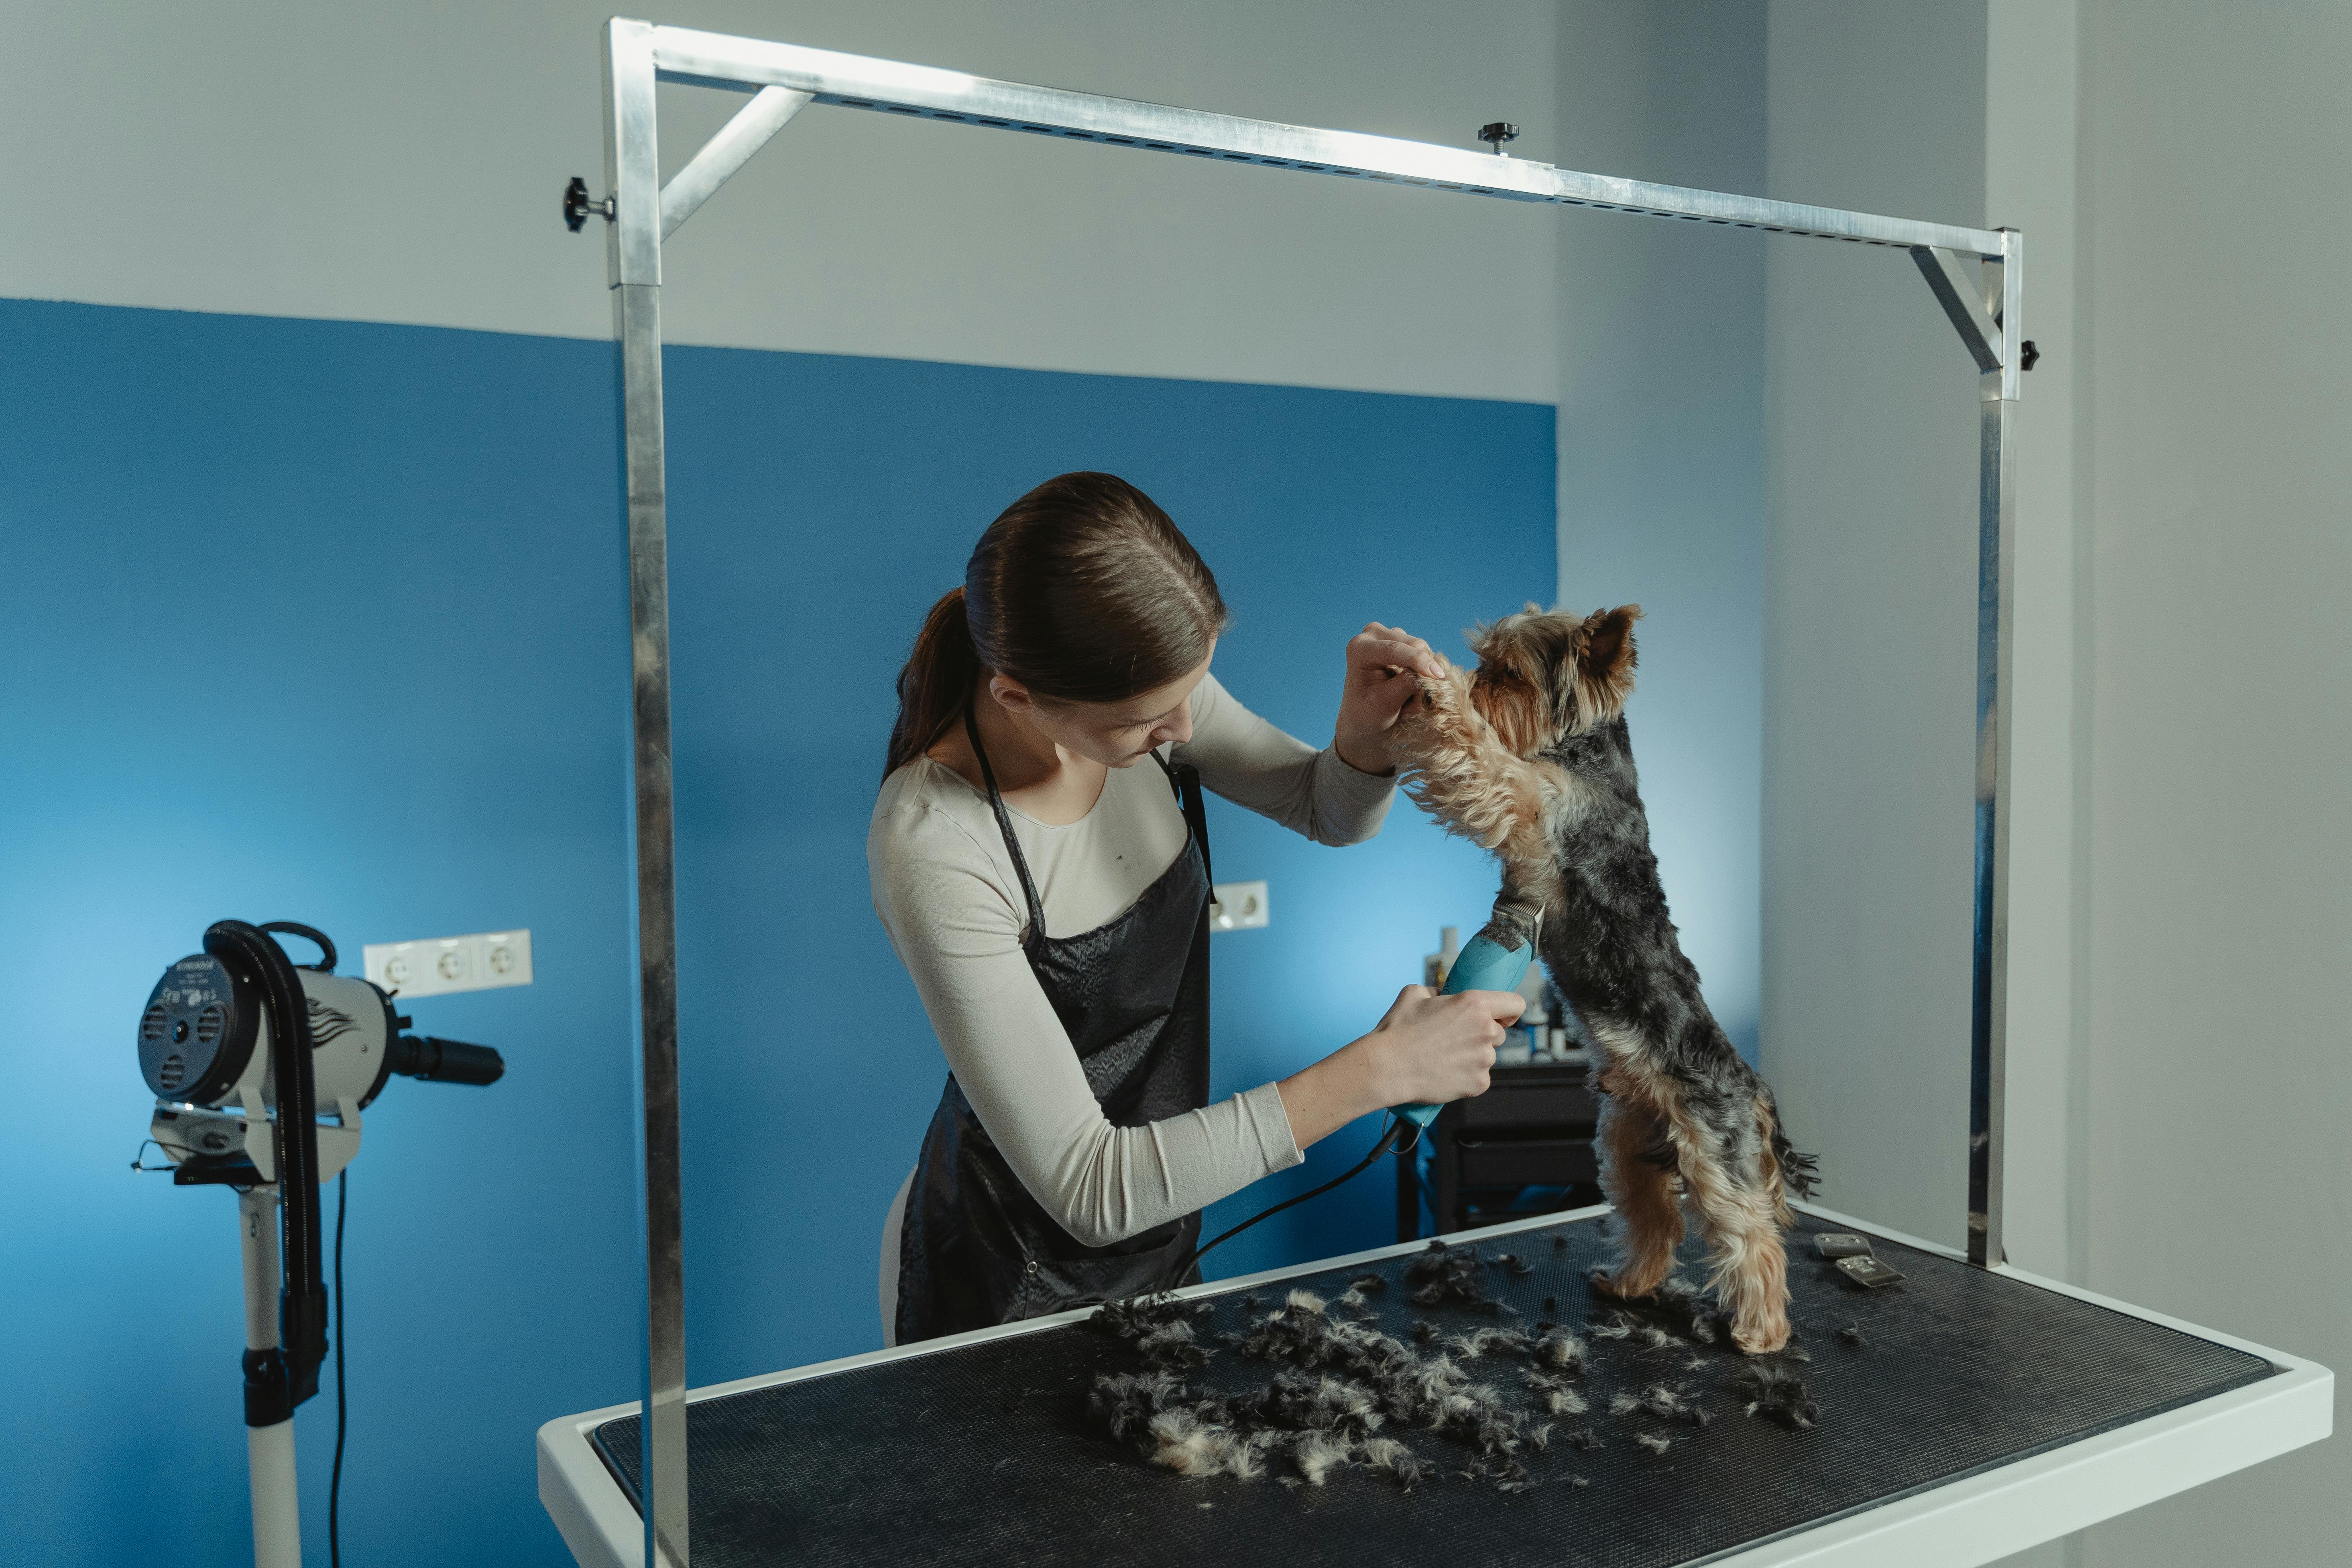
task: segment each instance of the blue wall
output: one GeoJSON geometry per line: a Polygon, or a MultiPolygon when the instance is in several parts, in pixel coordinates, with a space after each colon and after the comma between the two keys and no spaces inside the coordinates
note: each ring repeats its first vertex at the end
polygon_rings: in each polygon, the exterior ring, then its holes
{"type": "MultiPolygon", "coordinates": [[[[623,818],[625,646],[610,348],[575,341],[0,301],[0,921],[16,995],[0,1052],[19,1095],[11,1145],[19,1217],[5,1229],[0,1501],[13,1559],[64,1563],[249,1562],[236,1363],[240,1329],[231,1200],[124,1170],[147,1121],[131,1028],[152,979],[220,915],[312,921],[346,944],[522,924],[535,931],[535,987],[417,1003],[419,1026],[500,1047],[509,1074],[487,1092],[398,1082],[373,1110],[350,1200],[352,1437],[344,1526],[357,1560],[503,1563],[567,1560],[536,1502],[530,1437],[541,1420],[633,1396],[638,1358],[623,818]]],[[[1549,594],[1553,567],[1553,412],[1548,407],[709,350],[670,351],[670,387],[691,1376],[701,1384],[873,1346],[876,1234],[944,1073],[919,1006],[869,910],[862,845],[897,666],[921,607],[951,581],[986,519],[1038,478],[1076,467],[1119,471],[1166,504],[1210,559],[1237,615],[1218,673],[1277,723],[1326,739],[1344,638],[1368,617],[1403,623],[1447,647],[1466,622],[1549,594]]],[[[1402,809],[1372,846],[1324,851],[1217,803],[1211,808],[1221,875],[1272,879],[1274,927],[1216,939],[1217,1092],[1289,1071],[1367,1028],[1446,921],[1475,922],[1494,885],[1479,856],[1402,809]]],[[[1375,1175],[1255,1230],[1218,1255],[1232,1272],[1380,1243],[1391,1234],[1390,1187],[1375,1175]]],[[[1211,1212],[1213,1226],[1338,1171],[1370,1141],[1370,1121],[1318,1147],[1307,1166],[1211,1212]]],[[[323,1399],[299,1419],[308,1536],[320,1552],[331,1410],[323,1399]]]]}

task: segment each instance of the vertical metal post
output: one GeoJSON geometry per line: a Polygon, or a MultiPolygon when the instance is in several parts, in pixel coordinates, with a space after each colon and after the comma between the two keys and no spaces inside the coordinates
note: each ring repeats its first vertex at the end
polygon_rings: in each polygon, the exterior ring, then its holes
{"type": "Polygon", "coordinates": [[[1968,1249],[1970,1263],[1988,1268],[2004,1261],[2002,1223],[2008,918],[2016,506],[2014,419],[2020,392],[2021,234],[2005,228],[2003,258],[1983,264],[1984,307],[2000,329],[1999,363],[1980,374],[1979,559],[1977,677],[1977,744],[1968,1249]]]}
{"type": "MultiPolygon", "coordinates": [[[[302,1556],[293,1419],[291,1414],[272,1425],[247,1426],[249,1489],[256,1568],[301,1568],[302,1556]]],[[[238,1203],[247,1351],[268,1351],[279,1347],[282,1275],[278,1187],[266,1184],[240,1193],[238,1203]]]]}
{"type": "Polygon", "coordinates": [[[622,401],[626,507],[625,536],[632,645],[632,847],[636,892],[633,925],[641,1090],[646,1352],[642,1398],[640,1486],[647,1568],[688,1564],[682,1233],[664,444],[659,311],[660,216],[652,26],[617,16],[607,23],[604,57],[607,181],[615,205],[606,233],[622,401]]]}

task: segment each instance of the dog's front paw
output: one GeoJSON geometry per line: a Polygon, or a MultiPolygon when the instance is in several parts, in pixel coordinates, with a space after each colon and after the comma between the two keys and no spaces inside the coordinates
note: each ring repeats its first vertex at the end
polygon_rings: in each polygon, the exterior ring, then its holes
{"type": "Polygon", "coordinates": [[[1744,1317],[1733,1326],[1730,1336],[1735,1345],[1745,1353],[1755,1355],[1774,1353],[1785,1348],[1791,1338],[1790,1327],[1784,1313],[1776,1312],[1750,1321],[1744,1317]]]}
{"type": "Polygon", "coordinates": [[[1612,1273],[1596,1269],[1590,1278],[1595,1291],[1620,1300],[1642,1300],[1654,1295],[1664,1278],[1664,1269],[1629,1268],[1612,1273]]]}

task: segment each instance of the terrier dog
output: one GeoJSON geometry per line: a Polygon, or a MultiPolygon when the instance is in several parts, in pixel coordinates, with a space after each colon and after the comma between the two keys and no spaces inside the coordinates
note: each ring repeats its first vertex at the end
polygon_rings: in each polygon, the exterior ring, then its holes
{"type": "Polygon", "coordinates": [[[1793,1151],[1780,1129],[1771,1089],[1738,1055],[1702,998],[1698,973],[1681,950],[1658,876],[1623,715],[1636,660],[1632,605],[1579,618],[1534,607],[1471,632],[1479,668],[1420,680],[1421,697],[1398,721],[1391,744],[1410,795],[1448,828],[1496,854],[1503,885],[1483,935],[1513,948],[1532,941],[1601,1052],[1594,1085],[1604,1098],[1599,1132],[1602,1189],[1617,1213],[1618,1266],[1598,1284],[1622,1299],[1652,1296],[1674,1270],[1686,1197],[1710,1248],[1711,1285],[1744,1352],[1775,1352],[1790,1339],[1782,1227],[1794,1224],[1785,1194],[1813,1190],[1813,1160],[1793,1151]]]}

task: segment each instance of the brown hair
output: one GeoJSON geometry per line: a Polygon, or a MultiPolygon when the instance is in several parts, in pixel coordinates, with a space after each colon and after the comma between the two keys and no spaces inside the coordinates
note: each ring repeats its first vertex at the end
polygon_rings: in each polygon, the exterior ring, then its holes
{"type": "Polygon", "coordinates": [[[961,718],[967,698],[985,674],[1005,674],[1047,701],[1099,702],[1122,701],[1175,679],[1202,664],[1229,617],[1209,568],[1166,513],[1134,486],[1108,474],[1077,471],[1047,480],[1015,501],[983,533],[968,562],[964,584],[933,604],[898,679],[900,710],[890,737],[884,776],[926,752],[961,718]]]}

